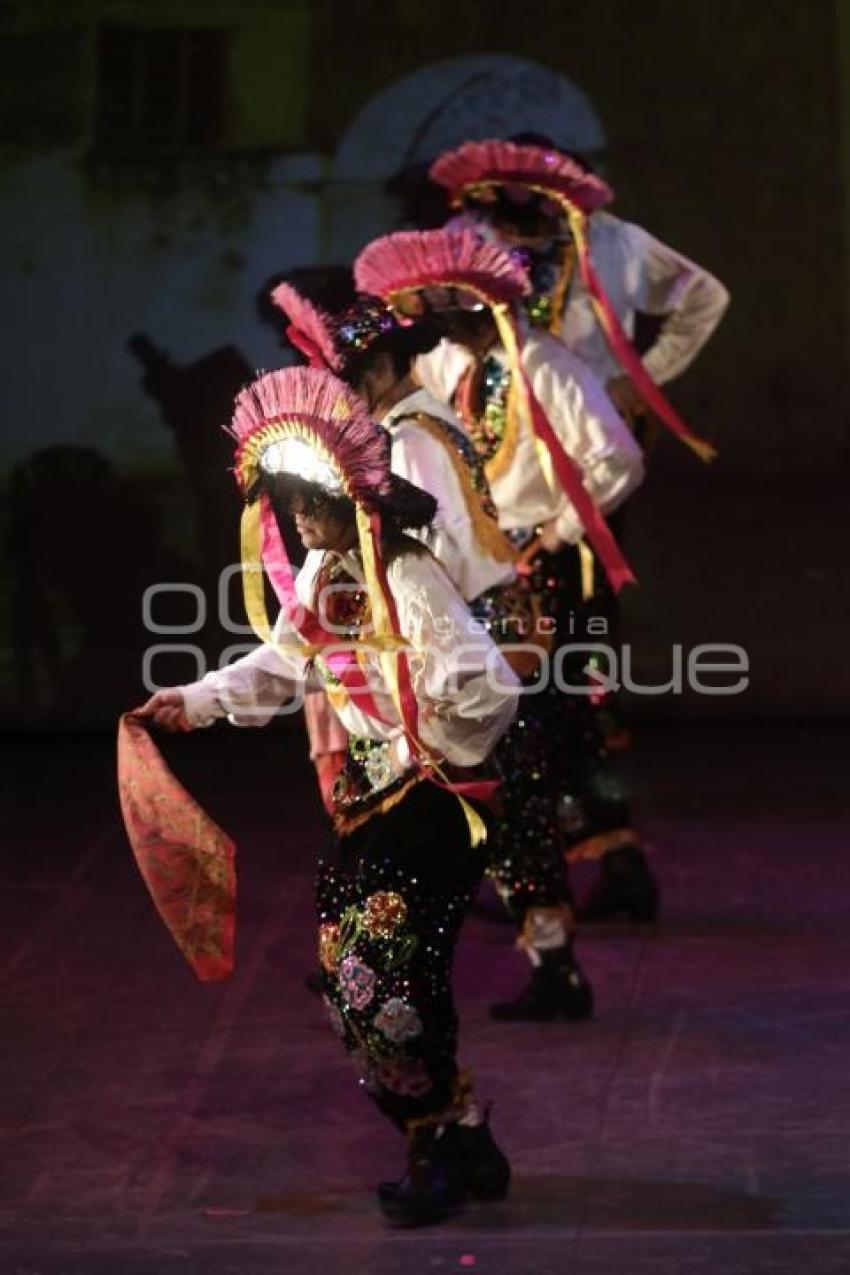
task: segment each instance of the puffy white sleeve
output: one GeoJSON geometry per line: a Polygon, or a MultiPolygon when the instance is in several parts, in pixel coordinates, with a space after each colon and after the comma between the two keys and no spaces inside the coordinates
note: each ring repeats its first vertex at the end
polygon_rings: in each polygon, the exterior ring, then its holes
{"type": "Polygon", "coordinates": [[[198,727],[209,726],[217,719],[225,717],[236,726],[262,726],[269,722],[280,706],[297,695],[307,680],[309,670],[308,659],[298,652],[299,641],[296,633],[280,614],[273,630],[275,640],[280,646],[264,644],[225,667],[211,672],[199,681],[181,687],[186,715],[192,725],[198,727]]]}
{"type": "Polygon", "coordinates": [[[409,659],[413,688],[420,711],[420,732],[423,742],[454,765],[468,767],[484,761],[514,718],[520,692],[519,681],[487,633],[476,624],[461,597],[437,562],[428,553],[403,555],[390,565],[389,580],[397,605],[401,632],[410,642],[409,659]]]}
{"type": "MultiPolygon", "coordinates": [[[[532,386],[565,450],[582,472],[585,488],[602,513],[615,509],[640,483],[644,472],[642,452],[632,433],[617,412],[599,381],[587,366],[557,343],[557,349],[546,347],[545,356],[534,360],[528,370],[532,386]]],[[[583,527],[571,503],[557,517],[555,527],[560,538],[567,543],[575,543],[581,538],[583,527]]]]}
{"type": "Polygon", "coordinates": [[[637,289],[634,299],[636,307],[648,314],[664,316],[656,341],[643,357],[646,369],[658,384],[665,383],[681,373],[693,360],[717,327],[729,303],[730,297],[726,288],[709,272],[653,237],[640,227],[629,223],[626,228],[628,254],[639,263],[637,289]]]}

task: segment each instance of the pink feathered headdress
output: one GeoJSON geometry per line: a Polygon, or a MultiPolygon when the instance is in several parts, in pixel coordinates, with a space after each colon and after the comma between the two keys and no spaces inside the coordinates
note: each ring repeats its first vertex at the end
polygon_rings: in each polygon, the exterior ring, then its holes
{"type": "Polygon", "coordinates": [[[282,310],[289,322],[286,332],[287,339],[308,358],[311,367],[338,371],[342,361],[335,345],[331,317],[312,303],[288,283],[282,282],[271,292],[271,301],[282,310]]]}
{"type": "Polygon", "coordinates": [[[347,496],[356,503],[371,506],[391,491],[390,437],[373,422],[362,399],[330,372],[297,366],[265,374],[239,394],[230,431],[238,442],[234,469],[243,492],[251,491],[261,470],[272,473],[289,473],[347,496]]]}
{"type": "Polygon", "coordinates": [[[354,265],[355,282],[359,290],[381,296],[390,304],[402,294],[430,287],[451,287],[469,291],[490,307],[509,304],[530,292],[530,284],[524,271],[505,250],[484,240],[471,229],[398,232],[379,238],[363,248],[354,265]]]}
{"type": "Polygon", "coordinates": [[[459,204],[465,194],[474,194],[476,187],[501,186],[519,186],[557,197],[588,213],[611,202],[615,194],[610,186],[598,176],[588,172],[572,159],[553,149],[498,140],[468,142],[439,157],[432,166],[429,174],[433,181],[446,188],[452,201],[459,204]]]}

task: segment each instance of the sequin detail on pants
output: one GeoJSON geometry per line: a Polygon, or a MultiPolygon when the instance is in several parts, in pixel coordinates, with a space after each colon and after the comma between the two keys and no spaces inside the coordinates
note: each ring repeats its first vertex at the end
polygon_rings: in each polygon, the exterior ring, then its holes
{"type": "Polygon", "coordinates": [[[469,908],[483,870],[483,853],[470,847],[466,824],[456,798],[430,784],[415,785],[392,809],[374,817],[337,842],[318,868],[317,901],[322,946],[324,990],[336,1030],[340,1030],[361,1082],[383,1112],[400,1127],[449,1110],[458,1088],[457,1023],[451,984],[452,960],[460,926],[469,908]],[[332,954],[327,948],[334,937],[337,943],[332,954]]]}
{"type": "MultiPolygon", "coordinates": [[[[559,819],[569,859],[595,856],[593,848],[606,844],[632,844],[638,840],[631,823],[631,812],[614,763],[606,747],[601,697],[566,693],[553,686],[541,699],[558,795],[559,819]]],[[[547,599],[548,610],[555,618],[558,646],[617,641],[613,634],[595,638],[587,628],[589,617],[601,615],[598,595],[581,604],[581,566],[577,549],[569,546],[556,554],[540,553],[537,565],[538,581],[547,599]]],[[[570,686],[587,684],[588,651],[583,649],[563,659],[562,674],[570,686]]]]}
{"type": "MultiPolygon", "coordinates": [[[[545,694],[531,694],[521,697],[516,718],[491,755],[491,764],[500,782],[498,815],[488,841],[488,871],[518,928],[522,930],[528,909],[570,907],[572,900],[564,854],[564,843],[559,823],[557,782],[551,760],[551,745],[548,738],[549,712],[545,694]]],[[[531,604],[517,605],[517,594],[526,591],[521,583],[490,590],[470,604],[474,615],[499,645],[535,641],[534,629],[526,627],[532,614],[531,604]]]]}
{"type": "Polygon", "coordinates": [[[528,696],[521,700],[516,718],[492,755],[492,763],[501,783],[498,821],[490,838],[488,870],[518,927],[522,928],[527,910],[537,907],[554,907],[571,904],[571,895],[564,855],[564,844],[558,821],[558,794],[551,762],[545,715],[541,711],[540,696],[528,696]]]}

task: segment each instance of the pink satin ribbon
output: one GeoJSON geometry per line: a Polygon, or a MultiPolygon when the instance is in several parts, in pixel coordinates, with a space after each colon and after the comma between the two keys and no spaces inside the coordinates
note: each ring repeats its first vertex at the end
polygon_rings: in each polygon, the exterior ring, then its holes
{"type": "Polygon", "coordinates": [[[557,476],[565,493],[575,508],[588,540],[599,557],[613,588],[616,593],[626,584],[635,583],[636,578],[602,515],[584,486],[580,469],[568,455],[552,427],[542,406],[534,393],[526,373],[522,370],[533,430],[547,448],[557,476]]]}
{"type": "Polygon", "coordinates": [[[591,259],[583,232],[574,235],[581,276],[598,314],[605,335],[615,355],[639,392],[643,400],[665,426],[704,460],[712,460],[717,450],[708,442],[692,431],[678,414],[653,380],[627,337],[618,317],[599,279],[591,259]]]}
{"type": "Polygon", "coordinates": [[[359,708],[377,721],[387,724],[388,720],[378,706],[368,686],[368,677],[357,661],[356,651],[349,645],[342,647],[342,639],[324,628],[315,614],[298,599],[292,570],[273,510],[267,496],[263,493],[261,510],[262,554],[263,562],[285,617],[308,645],[323,648],[323,658],[359,708]]]}

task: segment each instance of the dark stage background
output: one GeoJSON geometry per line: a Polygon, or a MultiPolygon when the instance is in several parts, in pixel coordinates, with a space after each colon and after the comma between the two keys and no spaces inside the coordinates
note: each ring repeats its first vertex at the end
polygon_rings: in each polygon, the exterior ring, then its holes
{"type": "MultiPolygon", "coordinates": [[[[625,599],[626,629],[642,680],[666,680],[673,643],[729,642],[745,646],[753,669],[750,691],[734,697],[632,697],[632,717],[728,721],[841,716],[850,701],[845,536],[849,25],[844,4],[777,2],[540,3],[522,14],[485,4],[299,1],[31,3],[1,6],[5,91],[0,127],[7,163],[0,194],[6,315],[2,464],[8,515],[2,607],[2,723],[30,728],[106,726],[140,694],[143,653],[152,644],[201,647],[210,661],[231,641],[217,623],[216,573],[235,554],[238,507],[229,481],[227,440],[219,430],[234,392],[255,370],[285,360],[278,330],[258,301],[269,279],[286,269],[346,262],[366,239],[399,223],[400,209],[384,190],[395,171],[465,137],[536,127],[594,155],[619,193],[615,209],[707,266],[732,290],[732,308],[698,363],[671,387],[674,402],[697,429],[718,441],[722,456],[710,469],[666,437],[653,455],[649,479],[630,507],[626,543],[642,583],[625,599]],[[178,581],[193,589],[157,598],[153,618],[199,631],[150,637],[142,621],[141,597],[148,585],[178,581]],[[197,589],[208,599],[209,623],[200,624],[197,589]]],[[[157,654],[152,675],[162,683],[195,675],[198,653],[157,654]]]]}

